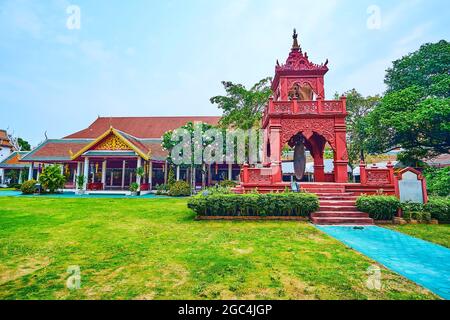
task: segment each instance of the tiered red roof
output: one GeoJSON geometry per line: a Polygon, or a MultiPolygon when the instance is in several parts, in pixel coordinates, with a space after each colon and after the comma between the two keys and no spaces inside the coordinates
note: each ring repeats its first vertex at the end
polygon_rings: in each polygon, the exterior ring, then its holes
{"type": "Polygon", "coordinates": [[[23,157],[22,161],[48,162],[57,161],[72,161],[80,151],[91,145],[110,130],[114,130],[114,132],[130,143],[137,152],[146,155],[150,155],[151,160],[166,160],[167,152],[161,148],[162,137],[165,132],[178,128],[189,122],[200,122],[217,125],[221,117],[211,116],[196,117],[190,116],[188,117],[98,117],[88,128],[67,136],[62,139],[51,139],[47,140],[34,150],[23,157]]]}
{"type": "Polygon", "coordinates": [[[7,131],[5,130],[0,130],[0,147],[13,148],[13,147],[7,134],[7,131]]]}
{"type": "Polygon", "coordinates": [[[187,116],[185,117],[98,117],[88,128],[67,136],[64,138],[89,138],[94,139],[98,137],[111,127],[137,138],[146,139],[154,138],[161,139],[165,132],[178,128],[189,122],[203,122],[213,125],[217,125],[221,117],[213,116],[187,116]]]}

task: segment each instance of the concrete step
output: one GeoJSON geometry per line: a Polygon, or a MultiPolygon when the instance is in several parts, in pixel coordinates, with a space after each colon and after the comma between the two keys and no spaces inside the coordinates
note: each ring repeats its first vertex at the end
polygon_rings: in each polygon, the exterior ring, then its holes
{"type": "Polygon", "coordinates": [[[355,196],[348,196],[345,195],[341,196],[319,196],[319,200],[351,200],[356,201],[357,197],[355,196]]]}
{"type": "Polygon", "coordinates": [[[348,192],[329,192],[331,193],[325,192],[311,192],[319,196],[356,196],[352,193],[348,192]]]}
{"type": "Polygon", "coordinates": [[[374,224],[373,219],[369,218],[358,218],[350,217],[346,218],[342,217],[313,217],[311,221],[315,224],[322,225],[372,225],[374,224]]]}
{"type": "Polygon", "coordinates": [[[319,209],[319,211],[343,211],[350,212],[348,211],[354,212],[352,211],[357,211],[359,210],[355,207],[357,206],[341,206],[337,205],[333,206],[325,206],[321,205],[319,209]]]}
{"type": "Polygon", "coordinates": [[[355,200],[320,200],[320,206],[355,206],[355,200]]]}
{"type": "Polygon", "coordinates": [[[312,193],[321,193],[326,194],[333,193],[337,193],[341,194],[345,192],[345,189],[327,188],[305,188],[299,187],[302,189],[312,193]]]}
{"type": "Polygon", "coordinates": [[[341,218],[347,218],[345,217],[352,218],[369,218],[369,214],[357,211],[340,211],[342,212],[336,211],[319,211],[314,213],[310,216],[314,217],[318,217],[341,218]]]}

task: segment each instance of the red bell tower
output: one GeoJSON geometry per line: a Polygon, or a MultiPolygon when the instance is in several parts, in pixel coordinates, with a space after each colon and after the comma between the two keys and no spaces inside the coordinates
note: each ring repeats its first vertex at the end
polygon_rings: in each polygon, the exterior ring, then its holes
{"type": "Polygon", "coordinates": [[[344,183],[348,181],[348,157],[346,143],[346,100],[344,96],[339,100],[325,100],[324,77],[328,70],[328,60],[323,64],[318,65],[310,62],[308,54],[303,52],[298,42],[298,36],[294,28],[293,44],[285,64],[281,64],[277,61],[272,87],[273,95],[265,109],[262,121],[262,127],[265,131],[263,157],[264,167],[270,167],[270,180],[267,176],[267,169],[244,167],[241,180],[244,187],[264,186],[283,187],[281,165],[281,155],[283,146],[287,144],[293,148],[301,142],[310,153],[314,160],[314,182],[331,182],[344,183]],[[327,142],[333,151],[334,155],[334,170],[332,174],[324,174],[324,152],[327,142]]]}

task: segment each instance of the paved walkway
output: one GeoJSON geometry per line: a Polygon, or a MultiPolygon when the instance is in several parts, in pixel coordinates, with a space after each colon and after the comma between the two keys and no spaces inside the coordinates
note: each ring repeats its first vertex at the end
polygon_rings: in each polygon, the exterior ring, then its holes
{"type": "Polygon", "coordinates": [[[336,226],[315,226],[319,229],[350,247],[358,251],[388,268],[418,284],[426,288],[443,298],[449,300],[450,298],[450,250],[442,246],[425,241],[388,229],[375,226],[370,226],[366,227],[362,230],[354,229],[354,227],[336,226]]]}
{"type": "Polygon", "coordinates": [[[59,194],[53,194],[31,195],[23,195],[21,191],[0,191],[0,197],[4,197],[8,196],[13,197],[39,197],[62,198],[100,198],[98,199],[105,198],[103,199],[112,198],[116,198],[137,199],[160,198],[166,198],[168,197],[152,194],[148,194],[134,197],[130,196],[113,194],[101,194],[81,195],[77,195],[72,192],[66,192],[59,194]]]}

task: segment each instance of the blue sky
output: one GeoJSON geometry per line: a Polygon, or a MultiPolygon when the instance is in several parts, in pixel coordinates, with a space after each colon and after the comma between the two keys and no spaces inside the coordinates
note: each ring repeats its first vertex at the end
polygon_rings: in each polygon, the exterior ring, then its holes
{"type": "Polygon", "coordinates": [[[50,138],[58,138],[86,127],[98,116],[203,115],[217,115],[221,112],[208,101],[211,96],[223,93],[220,81],[227,80],[243,83],[248,86],[267,76],[273,76],[275,60],[285,61],[290,48],[292,29],[297,28],[301,45],[313,62],[322,63],[328,58],[330,71],[325,82],[327,95],[355,88],[365,94],[383,93],[384,71],[393,60],[419,48],[421,44],[450,38],[450,2],[446,0],[365,1],[335,0],[320,1],[282,0],[191,0],[187,1],[51,0],[0,0],[0,128],[9,128],[35,145],[43,140],[45,130],[50,138]],[[69,5],[78,5],[81,13],[81,29],[67,29],[66,23],[69,15],[66,11],[69,5]],[[380,28],[369,28],[366,23],[371,16],[367,9],[373,4],[380,9],[380,28]]]}

